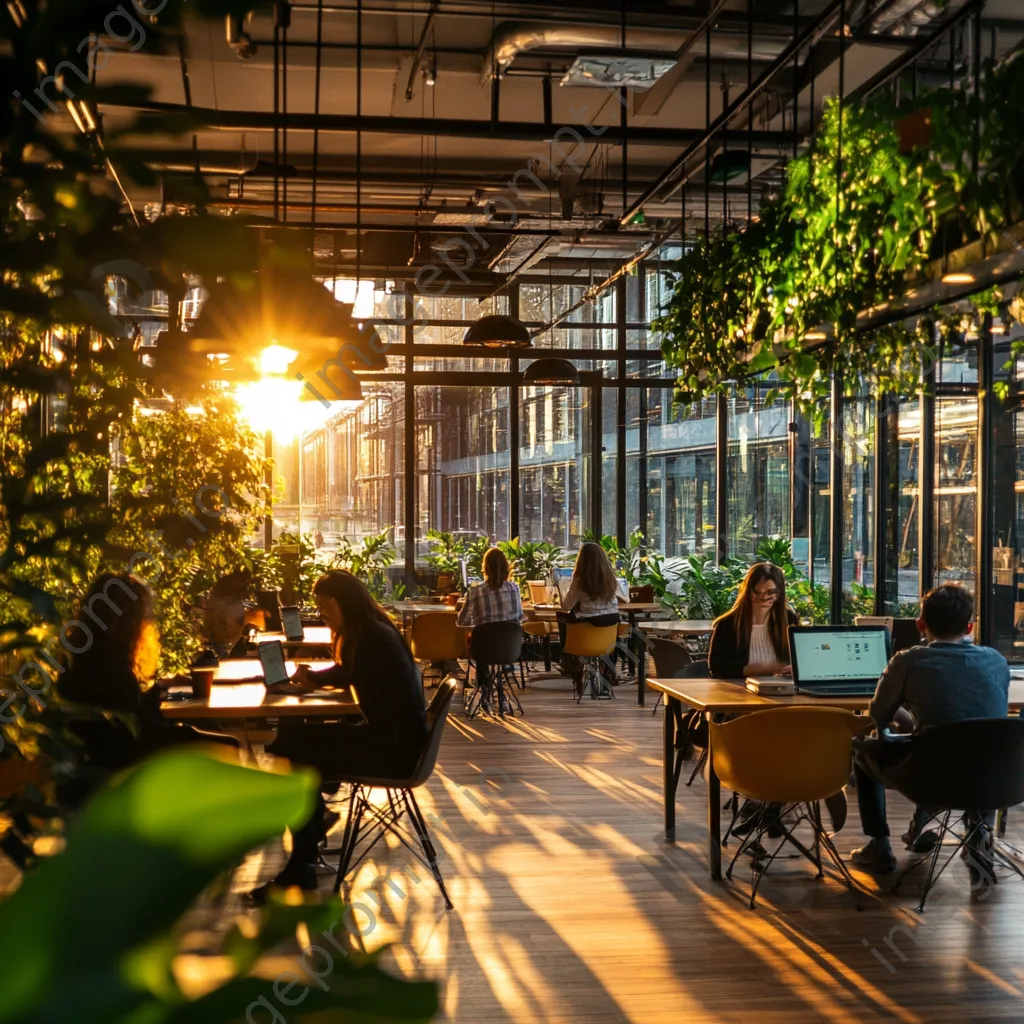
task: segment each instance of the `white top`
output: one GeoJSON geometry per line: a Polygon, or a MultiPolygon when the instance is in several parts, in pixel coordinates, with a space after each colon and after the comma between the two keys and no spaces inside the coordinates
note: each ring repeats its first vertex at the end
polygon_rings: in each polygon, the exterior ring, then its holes
{"type": "Polygon", "coordinates": [[[748,664],[773,664],[777,662],[778,658],[766,624],[752,624],[749,649],[748,664]]]}
{"type": "Polygon", "coordinates": [[[573,578],[562,604],[563,611],[572,611],[575,606],[577,617],[592,618],[600,616],[618,614],[618,600],[613,596],[610,600],[606,601],[590,597],[582,592],[576,579],[573,578]]]}

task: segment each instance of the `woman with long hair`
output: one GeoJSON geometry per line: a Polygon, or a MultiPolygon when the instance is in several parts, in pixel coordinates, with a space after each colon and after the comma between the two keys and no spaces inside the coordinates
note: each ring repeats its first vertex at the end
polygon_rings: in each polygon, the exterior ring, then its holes
{"type": "Polygon", "coordinates": [[[523,613],[519,587],[510,580],[510,565],[504,552],[499,547],[490,547],[482,557],[482,568],[484,582],[473,587],[469,591],[465,602],[458,616],[458,624],[463,625],[480,625],[484,623],[499,621],[522,621],[523,613]]]}
{"type": "MultiPolygon", "coordinates": [[[[569,587],[560,607],[559,630],[561,643],[564,649],[567,622],[585,622],[597,627],[618,624],[619,616],[617,593],[618,585],[613,568],[605,551],[597,542],[587,541],[580,546],[569,587]]],[[[583,685],[584,662],[576,656],[562,654],[561,669],[572,677],[577,693],[583,685]]],[[[610,665],[602,659],[600,669],[602,683],[613,685],[617,683],[613,661],[610,665]]],[[[608,685],[603,685],[600,696],[611,697],[611,691],[608,685]]]]}
{"type": "MultiPolygon", "coordinates": [[[[418,763],[427,737],[426,707],[420,675],[401,634],[361,581],[347,571],[331,570],[317,580],[312,592],[321,617],[332,633],[335,666],[318,671],[299,665],[291,685],[306,692],[325,686],[355,686],[366,722],[358,724],[306,724],[300,720],[282,719],[277,739],[266,749],[295,763],[315,767],[325,781],[356,771],[369,776],[399,778],[409,775],[418,763]]],[[[270,884],[315,889],[318,844],[324,833],[324,807],[322,799],[310,820],[294,834],[290,861],[270,884]]],[[[268,885],[251,894],[258,901],[264,899],[268,885]]]]}
{"type": "Polygon", "coordinates": [[[67,632],[67,647],[73,652],[71,664],[59,681],[58,692],[63,700],[99,711],[120,713],[121,720],[107,716],[76,722],[73,727],[83,742],[85,761],[90,767],[110,772],[126,768],[160,747],[185,742],[215,742],[238,746],[235,738],[164,720],[160,712],[160,689],[154,682],[161,654],[153,593],[146,583],[126,572],[104,572],[94,579],[81,603],[72,627],[67,632]]]}
{"type": "MultiPolygon", "coordinates": [[[[790,673],[791,667],[788,627],[797,623],[797,617],[786,603],[785,576],[781,569],[766,561],[752,565],[741,584],[735,602],[730,610],[715,620],[708,657],[710,675],[717,678],[742,680],[749,676],[779,675],[790,673]]],[[[739,836],[749,833],[761,816],[769,825],[769,837],[782,835],[777,819],[782,807],[775,805],[762,806],[749,800],[741,810],[741,820],[731,831],[739,836]]],[[[832,819],[834,831],[839,831],[846,821],[847,805],[845,793],[841,791],[825,800],[832,819]]]]}
{"type": "Polygon", "coordinates": [[[743,679],[749,676],[782,674],[790,670],[788,627],[798,621],[786,602],[785,577],[781,569],[767,562],[760,562],[752,566],[741,584],[733,607],[714,622],[708,658],[711,677],[743,679]]]}

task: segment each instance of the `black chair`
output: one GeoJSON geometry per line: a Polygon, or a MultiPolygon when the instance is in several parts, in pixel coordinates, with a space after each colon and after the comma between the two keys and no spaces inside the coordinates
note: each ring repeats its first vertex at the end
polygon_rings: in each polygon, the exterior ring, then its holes
{"type": "MultiPolygon", "coordinates": [[[[1024,720],[1017,718],[971,719],[929,728],[914,736],[906,759],[887,771],[884,782],[916,805],[934,810],[940,839],[931,853],[927,875],[918,910],[922,913],[929,892],[952,859],[969,844],[982,843],[998,855],[998,843],[985,819],[990,813],[1024,803],[1024,720]],[[937,871],[938,861],[947,835],[957,840],[952,852],[937,871]],[[955,812],[962,812],[963,831],[959,832],[949,823],[955,812]]],[[[1009,858],[1000,857],[1001,861],[1024,877],[1009,858]]]]}
{"type": "Polygon", "coordinates": [[[347,775],[333,781],[351,784],[347,819],[341,846],[334,890],[339,891],[346,877],[355,870],[381,838],[389,832],[397,838],[431,871],[449,909],[453,906],[438,866],[438,857],[425,820],[414,795],[414,790],[424,785],[433,774],[444,729],[457,683],[452,675],[441,681],[427,711],[428,735],[424,750],[412,775],[402,779],[347,775]],[[371,789],[386,789],[387,804],[374,805],[369,799],[371,789]],[[401,824],[406,813],[412,824],[412,837],[401,824]],[[353,862],[353,856],[360,839],[365,844],[359,856],[353,862]],[[414,847],[414,840],[418,841],[422,854],[414,847]]]}
{"type": "Polygon", "coordinates": [[[470,669],[476,668],[476,687],[466,701],[466,714],[472,718],[485,703],[496,700],[499,714],[504,715],[507,707],[513,715],[516,709],[520,714],[524,713],[516,693],[516,675],[515,668],[522,654],[523,635],[521,624],[516,621],[499,621],[473,626],[469,645],[470,665],[467,669],[467,688],[470,669]]]}
{"type": "MultiPolygon", "coordinates": [[[[693,663],[692,657],[683,645],[670,639],[649,636],[643,639],[648,646],[650,654],[654,664],[655,675],[660,678],[682,678],[681,671],[687,666],[693,663]]],[[[659,693],[658,697],[651,714],[655,713],[663,698],[663,694],[659,693]]]]}

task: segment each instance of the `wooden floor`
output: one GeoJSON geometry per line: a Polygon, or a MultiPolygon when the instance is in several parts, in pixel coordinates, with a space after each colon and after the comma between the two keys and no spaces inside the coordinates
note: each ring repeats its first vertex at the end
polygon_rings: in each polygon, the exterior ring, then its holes
{"type": "MultiPolygon", "coordinates": [[[[617,701],[574,703],[564,681],[539,681],[524,694],[525,718],[465,721],[458,709],[443,741],[438,773],[421,803],[441,820],[442,868],[456,907],[447,913],[430,877],[416,865],[416,883],[403,872],[413,862],[401,848],[360,873],[352,892],[368,948],[394,942],[392,960],[400,971],[421,972],[441,980],[446,1021],[534,1021],[590,1024],[757,1020],[767,1022],[899,1020],[905,1022],[1024,1020],[1024,883],[1004,871],[996,888],[971,894],[965,868],[957,858],[924,915],[915,914],[917,877],[911,876],[898,894],[876,892],[859,912],[839,882],[814,880],[812,867],[802,860],[777,861],[762,884],[760,906],[752,913],[734,887],[709,881],[704,859],[705,786],[700,779],[680,796],[678,842],[668,845],[661,836],[661,712],[637,708],[633,687],[620,687],[617,701]],[[388,866],[401,894],[375,878],[388,866]]],[[[862,842],[855,806],[839,839],[844,853],[862,842]]],[[[1011,814],[1008,837],[1024,848],[1024,811],[1011,814]]],[[[895,799],[890,818],[897,835],[909,819],[909,806],[895,799]]]]}
{"type": "MultiPolygon", "coordinates": [[[[524,693],[525,718],[466,721],[458,707],[446,731],[437,774],[420,801],[444,849],[443,869],[456,909],[447,912],[430,876],[400,848],[363,867],[353,888],[354,921],[368,949],[393,943],[386,960],[399,972],[422,973],[442,982],[443,1020],[463,1022],[524,1021],[608,1024],[692,1021],[827,1022],[894,1020],[905,1022],[1024,1020],[1024,883],[1003,870],[996,888],[971,894],[965,868],[957,858],[924,916],[915,913],[917,881],[912,875],[898,894],[875,892],[858,912],[840,883],[814,880],[812,868],[802,860],[777,861],[763,883],[759,908],[750,912],[736,887],[708,880],[704,854],[705,786],[700,779],[680,796],[678,842],[668,845],[661,836],[661,712],[637,708],[633,687],[620,687],[617,701],[573,703],[565,681],[539,681],[524,693]],[[394,886],[378,878],[387,869],[394,886]]],[[[237,879],[241,889],[266,876],[279,864],[280,843],[252,857],[237,879]]],[[[855,806],[838,841],[844,853],[861,842],[855,806]]],[[[1008,838],[1024,848],[1024,810],[1011,814],[1008,838]]],[[[903,830],[910,808],[896,800],[889,816],[896,834],[903,830]]]]}

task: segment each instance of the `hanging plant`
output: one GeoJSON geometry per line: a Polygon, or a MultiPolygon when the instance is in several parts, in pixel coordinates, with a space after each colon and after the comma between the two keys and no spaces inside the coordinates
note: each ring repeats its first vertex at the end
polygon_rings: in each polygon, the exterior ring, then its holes
{"type": "Polygon", "coordinates": [[[787,166],[785,191],[762,205],[757,219],[742,230],[704,238],[673,267],[669,302],[651,327],[662,334],[665,360],[678,371],[678,397],[687,403],[769,371],[793,383],[804,409],[820,417],[836,370],[849,394],[866,383],[876,391],[904,393],[919,386],[920,360],[933,358],[934,333],[923,324],[896,323],[858,331],[857,314],[898,298],[929,261],[968,241],[996,242],[1001,227],[1022,214],[1018,185],[1024,163],[1024,130],[1009,98],[1024,91],[1024,60],[986,69],[981,97],[965,91],[940,91],[921,98],[914,106],[897,109],[886,93],[863,103],[827,101],[812,147],[787,166]],[[899,126],[908,114],[928,121],[928,129],[909,142],[899,126]]]}

